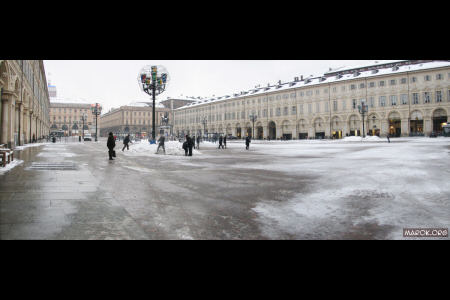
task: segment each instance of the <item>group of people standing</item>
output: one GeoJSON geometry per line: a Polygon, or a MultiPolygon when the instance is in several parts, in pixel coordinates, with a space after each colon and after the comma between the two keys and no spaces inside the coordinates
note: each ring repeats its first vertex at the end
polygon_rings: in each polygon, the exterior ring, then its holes
{"type": "MultiPolygon", "coordinates": [[[[198,135],[196,139],[195,136],[191,138],[189,135],[185,135],[185,140],[182,147],[185,151],[185,156],[192,156],[192,150],[196,148],[199,149],[201,139],[198,135]],[[197,147],[194,146],[197,141],[197,147]]],[[[109,160],[114,160],[115,153],[114,149],[116,145],[115,140],[116,142],[116,138],[111,131],[108,136],[107,145],[109,156],[109,160]]],[[[158,141],[159,143],[156,153],[157,154],[162,146],[165,155],[166,153],[164,144],[165,142],[165,137],[161,135],[158,141]]],[[[219,145],[218,149],[223,148],[221,149],[226,149],[226,143],[227,139],[226,136],[219,136],[219,145]]],[[[129,134],[123,140],[124,147],[123,145],[122,151],[126,149],[129,150],[129,143],[132,143],[129,134]]],[[[249,147],[251,140],[249,136],[247,136],[245,141],[246,145],[246,150],[249,150],[249,147]]]]}

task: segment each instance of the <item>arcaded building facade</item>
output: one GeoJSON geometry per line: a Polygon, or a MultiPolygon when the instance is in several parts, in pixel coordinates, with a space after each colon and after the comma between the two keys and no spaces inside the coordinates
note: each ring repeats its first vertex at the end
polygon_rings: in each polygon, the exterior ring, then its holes
{"type": "MultiPolygon", "coordinates": [[[[101,130],[101,136],[106,136],[110,132],[121,135],[122,134],[131,134],[139,136],[144,136],[148,137],[152,130],[152,103],[148,102],[134,102],[129,105],[114,109],[106,113],[101,116],[102,125],[101,130]]],[[[173,134],[173,112],[174,110],[187,104],[195,102],[193,99],[182,98],[169,98],[158,102],[155,108],[156,131],[156,134],[163,134],[168,136],[173,134]],[[163,118],[167,118],[167,122],[163,123],[163,118]]]]}
{"type": "Polygon", "coordinates": [[[1,95],[0,116],[0,144],[7,144],[10,148],[32,142],[48,135],[50,126],[49,113],[50,104],[44,65],[42,60],[0,60],[0,90],[1,95]]]}
{"type": "MultiPolygon", "coordinates": [[[[95,133],[95,128],[96,124],[95,117],[92,112],[91,107],[93,104],[71,102],[67,100],[56,99],[52,99],[50,106],[50,121],[51,123],[50,132],[63,132],[65,136],[81,136],[83,125],[85,132],[90,132],[93,136],[95,133]],[[84,123],[82,118],[84,115],[84,123]]],[[[98,131],[100,131],[100,115],[97,118],[97,123],[98,131]]]]}
{"type": "Polygon", "coordinates": [[[433,131],[438,134],[442,132],[442,127],[447,122],[450,111],[450,61],[416,60],[399,60],[386,63],[374,63],[370,65],[349,68],[331,69],[323,75],[315,77],[296,77],[294,81],[259,87],[237,94],[201,100],[174,110],[174,133],[179,136],[187,134],[225,134],[243,138],[248,135],[252,137],[253,125],[255,138],[262,139],[282,139],[337,138],[354,135],[362,135],[363,121],[358,106],[363,102],[369,107],[364,119],[365,134],[383,136],[389,135],[393,137],[417,135],[430,135],[433,131]],[[250,115],[257,115],[256,122],[251,122],[250,115]]]}
{"type": "MultiPolygon", "coordinates": [[[[117,135],[131,134],[137,136],[148,137],[152,130],[152,107],[147,104],[135,102],[134,103],[114,109],[102,115],[101,119],[100,136],[106,137],[110,131],[117,135]]],[[[155,107],[156,134],[169,133],[171,128],[170,126],[164,124],[163,117],[167,117],[170,121],[172,117],[171,109],[165,107],[161,105],[155,107]]]]}

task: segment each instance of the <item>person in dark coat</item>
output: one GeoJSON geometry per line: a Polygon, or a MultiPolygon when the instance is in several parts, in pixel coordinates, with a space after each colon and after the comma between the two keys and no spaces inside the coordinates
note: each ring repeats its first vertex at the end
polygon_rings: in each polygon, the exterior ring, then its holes
{"type": "Polygon", "coordinates": [[[194,142],[192,138],[187,135],[186,137],[188,150],[189,152],[188,156],[192,156],[192,149],[194,145],[194,142]]]}
{"type": "Polygon", "coordinates": [[[227,139],[225,135],[223,139],[223,144],[226,150],[226,141],[227,139]]]}
{"type": "Polygon", "coordinates": [[[249,136],[247,136],[246,139],[246,150],[249,150],[249,146],[251,141],[249,136]]]}
{"type": "Polygon", "coordinates": [[[390,134],[388,132],[387,137],[388,143],[390,143],[390,134]]]}
{"type": "Polygon", "coordinates": [[[107,142],[107,146],[109,150],[109,160],[114,160],[113,157],[113,153],[115,145],[115,142],[112,131],[111,133],[110,131],[107,142]]]}
{"type": "Polygon", "coordinates": [[[126,147],[128,151],[129,149],[129,143],[131,142],[130,140],[130,136],[129,134],[124,138],[123,142],[124,146],[122,150],[123,152],[126,147]]]}
{"type": "Polygon", "coordinates": [[[183,148],[185,152],[185,156],[188,156],[188,136],[186,135],[185,141],[183,143],[182,148],[183,148]]]}
{"type": "Polygon", "coordinates": [[[200,140],[200,136],[198,136],[197,139],[197,149],[199,149],[200,140]]]}
{"type": "Polygon", "coordinates": [[[158,141],[159,143],[157,150],[157,154],[159,152],[159,148],[162,147],[164,151],[164,154],[166,154],[165,149],[164,143],[165,141],[165,137],[162,135],[161,135],[158,141]]]}
{"type": "Polygon", "coordinates": [[[223,144],[223,138],[221,135],[219,138],[219,145],[218,149],[222,148],[223,149],[224,149],[223,144]]]}

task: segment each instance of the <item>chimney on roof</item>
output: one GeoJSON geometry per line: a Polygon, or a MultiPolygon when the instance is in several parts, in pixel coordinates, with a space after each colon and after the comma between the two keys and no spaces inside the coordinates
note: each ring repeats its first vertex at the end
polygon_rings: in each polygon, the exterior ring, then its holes
{"type": "Polygon", "coordinates": [[[279,79],[278,84],[281,85],[281,80],[280,81],[279,79]]]}
{"type": "Polygon", "coordinates": [[[294,82],[298,82],[299,81],[299,77],[294,77],[294,82]]]}
{"type": "Polygon", "coordinates": [[[303,81],[303,75],[301,75],[301,81],[303,81]]]}

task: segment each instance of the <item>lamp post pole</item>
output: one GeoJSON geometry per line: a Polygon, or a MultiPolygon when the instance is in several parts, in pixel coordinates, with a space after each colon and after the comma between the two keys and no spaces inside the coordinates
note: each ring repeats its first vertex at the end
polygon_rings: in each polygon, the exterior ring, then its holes
{"type": "Polygon", "coordinates": [[[253,124],[252,137],[253,140],[254,138],[254,124],[257,119],[257,116],[255,114],[251,114],[250,116],[249,114],[249,117],[253,124]]]}
{"type": "Polygon", "coordinates": [[[207,121],[206,116],[202,121],[202,122],[204,126],[204,135],[206,135],[206,127],[207,121]]]}
{"type": "Polygon", "coordinates": [[[83,123],[82,128],[82,138],[84,142],[84,123],[86,116],[83,112],[83,114],[81,118],[83,123]]]}
{"type": "Polygon", "coordinates": [[[155,121],[156,117],[155,116],[155,111],[156,93],[156,81],[153,81],[152,84],[152,103],[153,101],[152,110],[152,140],[155,140],[156,138],[156,130],[155,125],[156,127],[155,121]]]}
{"type": "Polygon", "coordinates": [[[358,106],[359,112],[362,116],[363,128],[363,138],[365,138],[365,126],[364,119],[365,115],[368,111],[368,106],[363,102],[360,103],[362,104],[358,106]]]}

